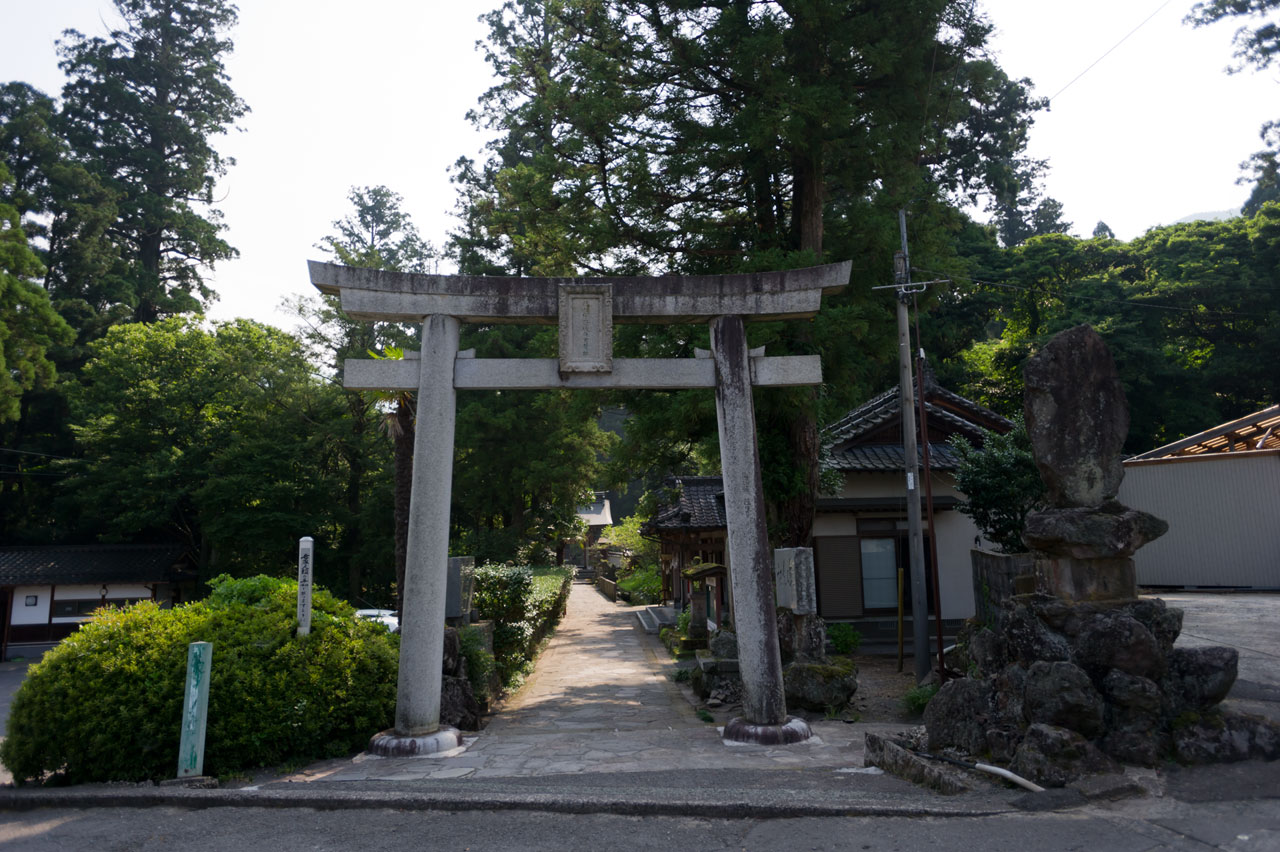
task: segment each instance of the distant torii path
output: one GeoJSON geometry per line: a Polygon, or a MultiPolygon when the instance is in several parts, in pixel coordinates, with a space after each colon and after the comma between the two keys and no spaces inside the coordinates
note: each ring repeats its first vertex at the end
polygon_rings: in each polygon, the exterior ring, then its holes
{"type": "Polygon", "coordinates": [[[747,350],[744,321],[810,318],[819,311],[822,295],[838,292],[848,283],[852,262],[785,271],[723,275],[604,278],[535,278],[425,275],[356,268],[311,261],[310,280],[321,292],[340,296],[343,310],[357,320],[422,322],[422,352],[400,361],[347,360],[344,385],[350,389],[417,390],[418,402],[395,728],[376,737],[370,748],[382,754],[427,754],[458,746],[459,732],[439,724],[452,468],[457,389],[652,388],[715,388],[725,494],[729,555],[745,713],[725,726],[725,738],[756,742],[794,742],[810,736],[806,723],[786,715],[751,387],[821,384],[819,356],[768,357],[747,350]],[[693,359],[613,359],[612,323],[683,323],[700,321],[710,323],[711,350],[693,359]],[[473,350],[458,352],[461,323],[559,324],[559,359],[475,359],[473,350]]]}

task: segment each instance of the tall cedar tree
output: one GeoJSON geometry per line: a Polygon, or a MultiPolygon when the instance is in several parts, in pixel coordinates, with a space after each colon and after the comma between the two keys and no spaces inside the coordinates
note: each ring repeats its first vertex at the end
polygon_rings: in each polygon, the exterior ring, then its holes
{"type": "Polygon", "coordinates": [[[248,108],[231,88],[222,60],[233,48],[226,34],[237,21],[236,7],[222,0],[114,0],[125,25],[105,39],[68,30],[59,44],[60,66],[68,76],[60,119],[72,148],[117,196],[117,220],[108,228],[127,266],[118,299],[131,307],[133,320],[147,322],[165,316],[199,310],[214,294],[203,282],[201,269],[237,254],[221,236],[220,216],[211,206],[215,182],[233,162],[213,149],[210,139],[229,130],[248,108]]]}
{"type": "MultiPolygon", "coordinates": [[[[1033,102],[1024,81],[1011,81],[983,52],[990,26],[973,12],[973,2],[849,0],[674,2],[666,0],[513,0],[489,15],[488,57],[500,82],[485,95],[474,120],[499,134],[485,164],[458,163],[464,222],[453,248],[463,268],[539,274],[677,272],[710,273],[806,265],[855,257],[854,287],[828,302],[818,320],[753,327],[751,345],[768,344],[772,353],[822,353],[827,384],[823,390],[758,393],[761,454],[775,537],[801,546],[810,540],[819,453],[817,424],[889,379],[893,329],[889,301],[871,298],[867,286],[886,282],[897,243],[894,210],[910,203],[917,235],[957,228],[961,219],[948,202],[987,195],[1012,205],[1037,165],[1021,155],[1033,102]]],[[[656,479],[673,467],[716,464],[714,413],[708,395],[640,393],[623,400],[633,414],[621,460],[656,479]]],[[[705,327],[622,328],[617,346],[628,354],[687,355],[707,342],[705,327]]],[[[948,251],[928,236],[913,245],[914,256],[944,263],[948,251]]]]}
{"type": "MultiPolygon", "coordinates": [[[[386,186],[351,188],[348,197],[353,212],[332,223],[337,233],[324,238],[318,246],[331,254],[337,262],[347,266],[410,272],[427,272],[436,256],[434,248],[420,237],[408,214],[402,210],[403,198],[386,186]]],[[[394,441],[394,552],[397,602],[404,586],[415,428],[414,393],[401,391],[382,401],[393,406],[383,421],[394,441]]],[[[400,357],[402,348],[416,339],[417,333],[393,323],[354,323],[341,310],[336,297],[325,296],[323,309],[315,315],[337,328],[331,351],[339,379],[345,357],[367,357],[367,352],[391,350],[393,357],[400,357]]],[[[358,434],[365,431],[378,398],[354,391],[347,396],[353,428],[358,434]]],[[[354,514],[358,516],[364,473],[358,444],[353,442],[346,499],[354,514]]],[[[351,600],[359,597],[359,566],[352,562],[349,580],[351,600]]]]}

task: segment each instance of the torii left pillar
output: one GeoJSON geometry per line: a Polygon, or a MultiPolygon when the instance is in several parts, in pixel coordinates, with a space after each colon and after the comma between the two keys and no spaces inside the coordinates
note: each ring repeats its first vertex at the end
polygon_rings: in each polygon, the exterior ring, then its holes
{"type": "Polygon", "coordinates": [[[371,739],[369,751],[386,756],[408,756],[438,753],[461,745],[461,734],[456,728],[440,725],[441,678],[440,668],[443,652],[452,479],[456,410],[454,364],[459,348],[459,321],[452,316],[430,315],[423,320],[409,526],[406,557],[405,587],[402,594],[401,648],[394,729],[380,733],[371,739]]]}

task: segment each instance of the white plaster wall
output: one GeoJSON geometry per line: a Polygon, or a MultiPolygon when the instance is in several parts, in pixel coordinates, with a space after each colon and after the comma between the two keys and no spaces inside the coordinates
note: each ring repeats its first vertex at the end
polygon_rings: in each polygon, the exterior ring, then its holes
{"type": "MultiPolygon", "coordinates": [[[[60,585],[56,587],[56,601],[72,600],[95,600],[101,598],[102,584],[77,584],[75,585],[60,585]]],[[[151,599],[152,595],[151,589],[148,585],[138,584],[107,584],[107,604],[129,598],[151,599]]],[[[78,623],[88,619],[83,616],[76,617],[54,617],[51,623],[78,623]]],[[[46,619],[49,612],[46,607],[46,619]]]]}
{"type": "Polygon", "coordinates": [[[969,517],[956,511],[948,511],[935,514],[939,573],[939,592],[942,602],[942,617],[947,618],[968,618],[975,614],[972,581],[972,566],[970,555],[977,529],[969,517]]]}
{"type": "Polygon", "coordinates": [[[11,624],[17,625],[48,624],[51,598],[51,586],[17,586],[13,591],[11,606],[11,624]],[[37,606],[25,606],[25,598],[30,595],[38,596],[37,606]]]}

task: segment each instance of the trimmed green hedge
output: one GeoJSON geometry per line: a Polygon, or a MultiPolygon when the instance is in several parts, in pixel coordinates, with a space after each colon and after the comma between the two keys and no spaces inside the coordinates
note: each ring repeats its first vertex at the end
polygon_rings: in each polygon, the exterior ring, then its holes
{"type": "Polygon", "coordinates": [[[262,576],[234,581],[224,576],[211,581],[214,591],[206,600],[166,610],[146,601],[123,610],[105,609],[33,665],[13,701],[0,758],[19,784],[48,779],[70,783],[154,780],[175,777],[188,644],[199,640],[213,643],[204,772],[210,775],[227,775],[248,769],[347,754],[363,748],[371,735],[390,726],[394,718],[399,638],[377,624],[354,617],[353,608],[318,588],[314,595],[311,634],[296,637],[296,582],[262,576]]]}
{"type": "Polygon", "coordinates": [[[476,569],[473,605],[483,617],[494,621],[494,654],[499,680],[508,686],[532,659],[539,643],[551,633],[564,611],[573,575],[572,568],[551,566],[514,566],[489,563],[476,569]]]}

